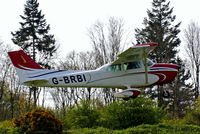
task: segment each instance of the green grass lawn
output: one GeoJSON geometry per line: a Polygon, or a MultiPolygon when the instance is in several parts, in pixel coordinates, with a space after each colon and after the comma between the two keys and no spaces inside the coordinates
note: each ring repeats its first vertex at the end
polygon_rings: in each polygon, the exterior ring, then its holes
{"type": "MultiPolygon", "coordinates": [[[[151,125],[145,124],[137,126],[138,127],[133,127],[121,130],[113,130],[101,127],[95,128],[85,128],[75,129],[65,130],[64,129],[63,134],[200,134],[200,126],[191,125],[181,124],[177,125],[173,125],[165,123],[159,123],[161,124],[151,125]]],[[[3,121],[5,122],[0,122],[0,134],[20,134],[19,130],[13,127],[13,123],[10,121],[3,121]]]]}
{"type": "Polygon", "coordinates": [[[191,125],[179,125],[179,126],[163,124],[152,125],[144,124],[146,125],[142,125],[135,127],[133,127],[122,130],[112,130],[105,128],[101,128],[91,129],[87,128],[79,129],[68,130],[68,131],[63,133],[68,134],[200,134],[200,128],[199,126],[191,125]]]}

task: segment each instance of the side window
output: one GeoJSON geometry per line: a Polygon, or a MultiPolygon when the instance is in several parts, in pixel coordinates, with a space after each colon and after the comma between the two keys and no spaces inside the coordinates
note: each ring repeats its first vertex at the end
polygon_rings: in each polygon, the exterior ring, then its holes
{"type": "Polygon", "coordinates": [[[110,65],[107,69],[107,71],[113,71],[111,72],[121,71],[121,64],[117,64],[113,65],[110,65]]]}
{"type": "Polygon", "coordinates": [[[140,68],[141,68],[141,64],[138,60],[138,62],[132,62],[124,63],[125,70],[135,69],[140,68]]]}

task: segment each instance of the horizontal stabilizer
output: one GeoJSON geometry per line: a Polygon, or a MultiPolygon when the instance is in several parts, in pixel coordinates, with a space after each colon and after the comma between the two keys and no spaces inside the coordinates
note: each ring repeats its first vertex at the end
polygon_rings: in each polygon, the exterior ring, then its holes
{"type": "Polygon", "coordinates": [[[45,85],[43,84],[50,82],[47,80],[43,79],[41,80],[37,80],[27,81],[23,83],[27,85],[30,86],[36,86],[45,85]]]}

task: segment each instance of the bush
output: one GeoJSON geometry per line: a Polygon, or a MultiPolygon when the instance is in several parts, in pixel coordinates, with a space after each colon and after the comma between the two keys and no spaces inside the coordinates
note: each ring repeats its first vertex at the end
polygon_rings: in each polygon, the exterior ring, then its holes
{"type": "Polygon", "coordinates": [[[70,133],[71,134],[115,134],[113,132],[115,131],[105,128],[100,127],[95,129],[91,128],[88,128],[74,129],[69,130],[66,134],[70,133]]]}
{"type": "Polygon", "coordinates": [[[195,102],[194,107],[193,108],[188,110],[187,113],[187,114],[184,119],[184,122],[187,124],[199,125],[200,127],[200,98],[198,98],[195,102]]]}
{"type": "Polygon", "coordinates": [[[19,128],[22,132],[23,133],[35,134],[33,133],[41,134],[61,134],[63,129],[62,127],[62,123],[57,119],[56,120],[55,116],[48,111],[41,109],[38,109],[34,110],[30,111],[32,112],[28,112],[22,116],[21,115],[18,119],[16,118],[13,120],[15,127],[19,128]]]}
{"type": "Polygon", "coordinates": [[[97,126],[98,124],[99,117],[100,115],[96,107],[94,105],[93,106],[91,101],[81,101],[80,104],[75,105],[71,107],[68,109],[66,118],[65,123],[69,128],[89,128],[97,126]]]}
{"type": "Polygon", "coordinates": [[[200,134],[200,127],[192,125],[177,125],[179,126],[166,124],[161,123],[161,124],[152,125],[146,124],[140,125],[136,127],[133,127],[121,130],[113,130],[105,128],[100,128],[102,127],[95,129],[90,129],[86,128],[82,129],[73,129],[68,131],[68,133],[73,134],[200,134]]]}
{"type": "Polygon", "coordinates": [[[103,127],[109,128],[112,129],[124,129],[129,127],[136,126],[142,124],[155,124],[159,122],[162,117],[164,113],[161,108],[158,108],[156,103],[149,99],[140,97],[133,100],[125,101],[118,101],[113,103],[109,106],[105,107],[105,109],[102,113],[101,123],[103,127]]]}
{"type": "Polygon", "coordinates": [[[6,134],[13,128],[13,124],[12,121],[6,120],[7,121],[0,122],[0,134],[6,134]]]}

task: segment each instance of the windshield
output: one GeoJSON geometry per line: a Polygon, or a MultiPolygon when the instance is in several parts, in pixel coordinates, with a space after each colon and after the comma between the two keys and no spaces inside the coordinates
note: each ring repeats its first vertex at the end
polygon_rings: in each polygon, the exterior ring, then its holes
{"type": "Polygon", "coordinates": [[[135,69],[141,68],[141,62],[139,61],[135,62],[129,62],[122,64],[115,64],[108,66],[106,70],[112,72],[121,71],[123,67],[125,71],[126,70],[135,69]]]}
{"type": "Polygon", "coordinates": [[[141,64],[140,61],[136,61],[138,62],[132,62],[124,63],[125,70],[135,69],[140,68],[141,68],[141,64]]]}
{"type": "MultiPolygon", "coordinates": [[[[154,64],[155,63],[151,60],[147,58],[147,66],[153,66],[154,64]]],[[[145,64],[143,59],[143,61],[144,66],[145,64]]]]}
{"type": "Polygon", "coordinates": [[[116,71],[121,71],[121,64],[116,64],[108,66],[107,71],[111,71],[115,72],[116,71]]]}

